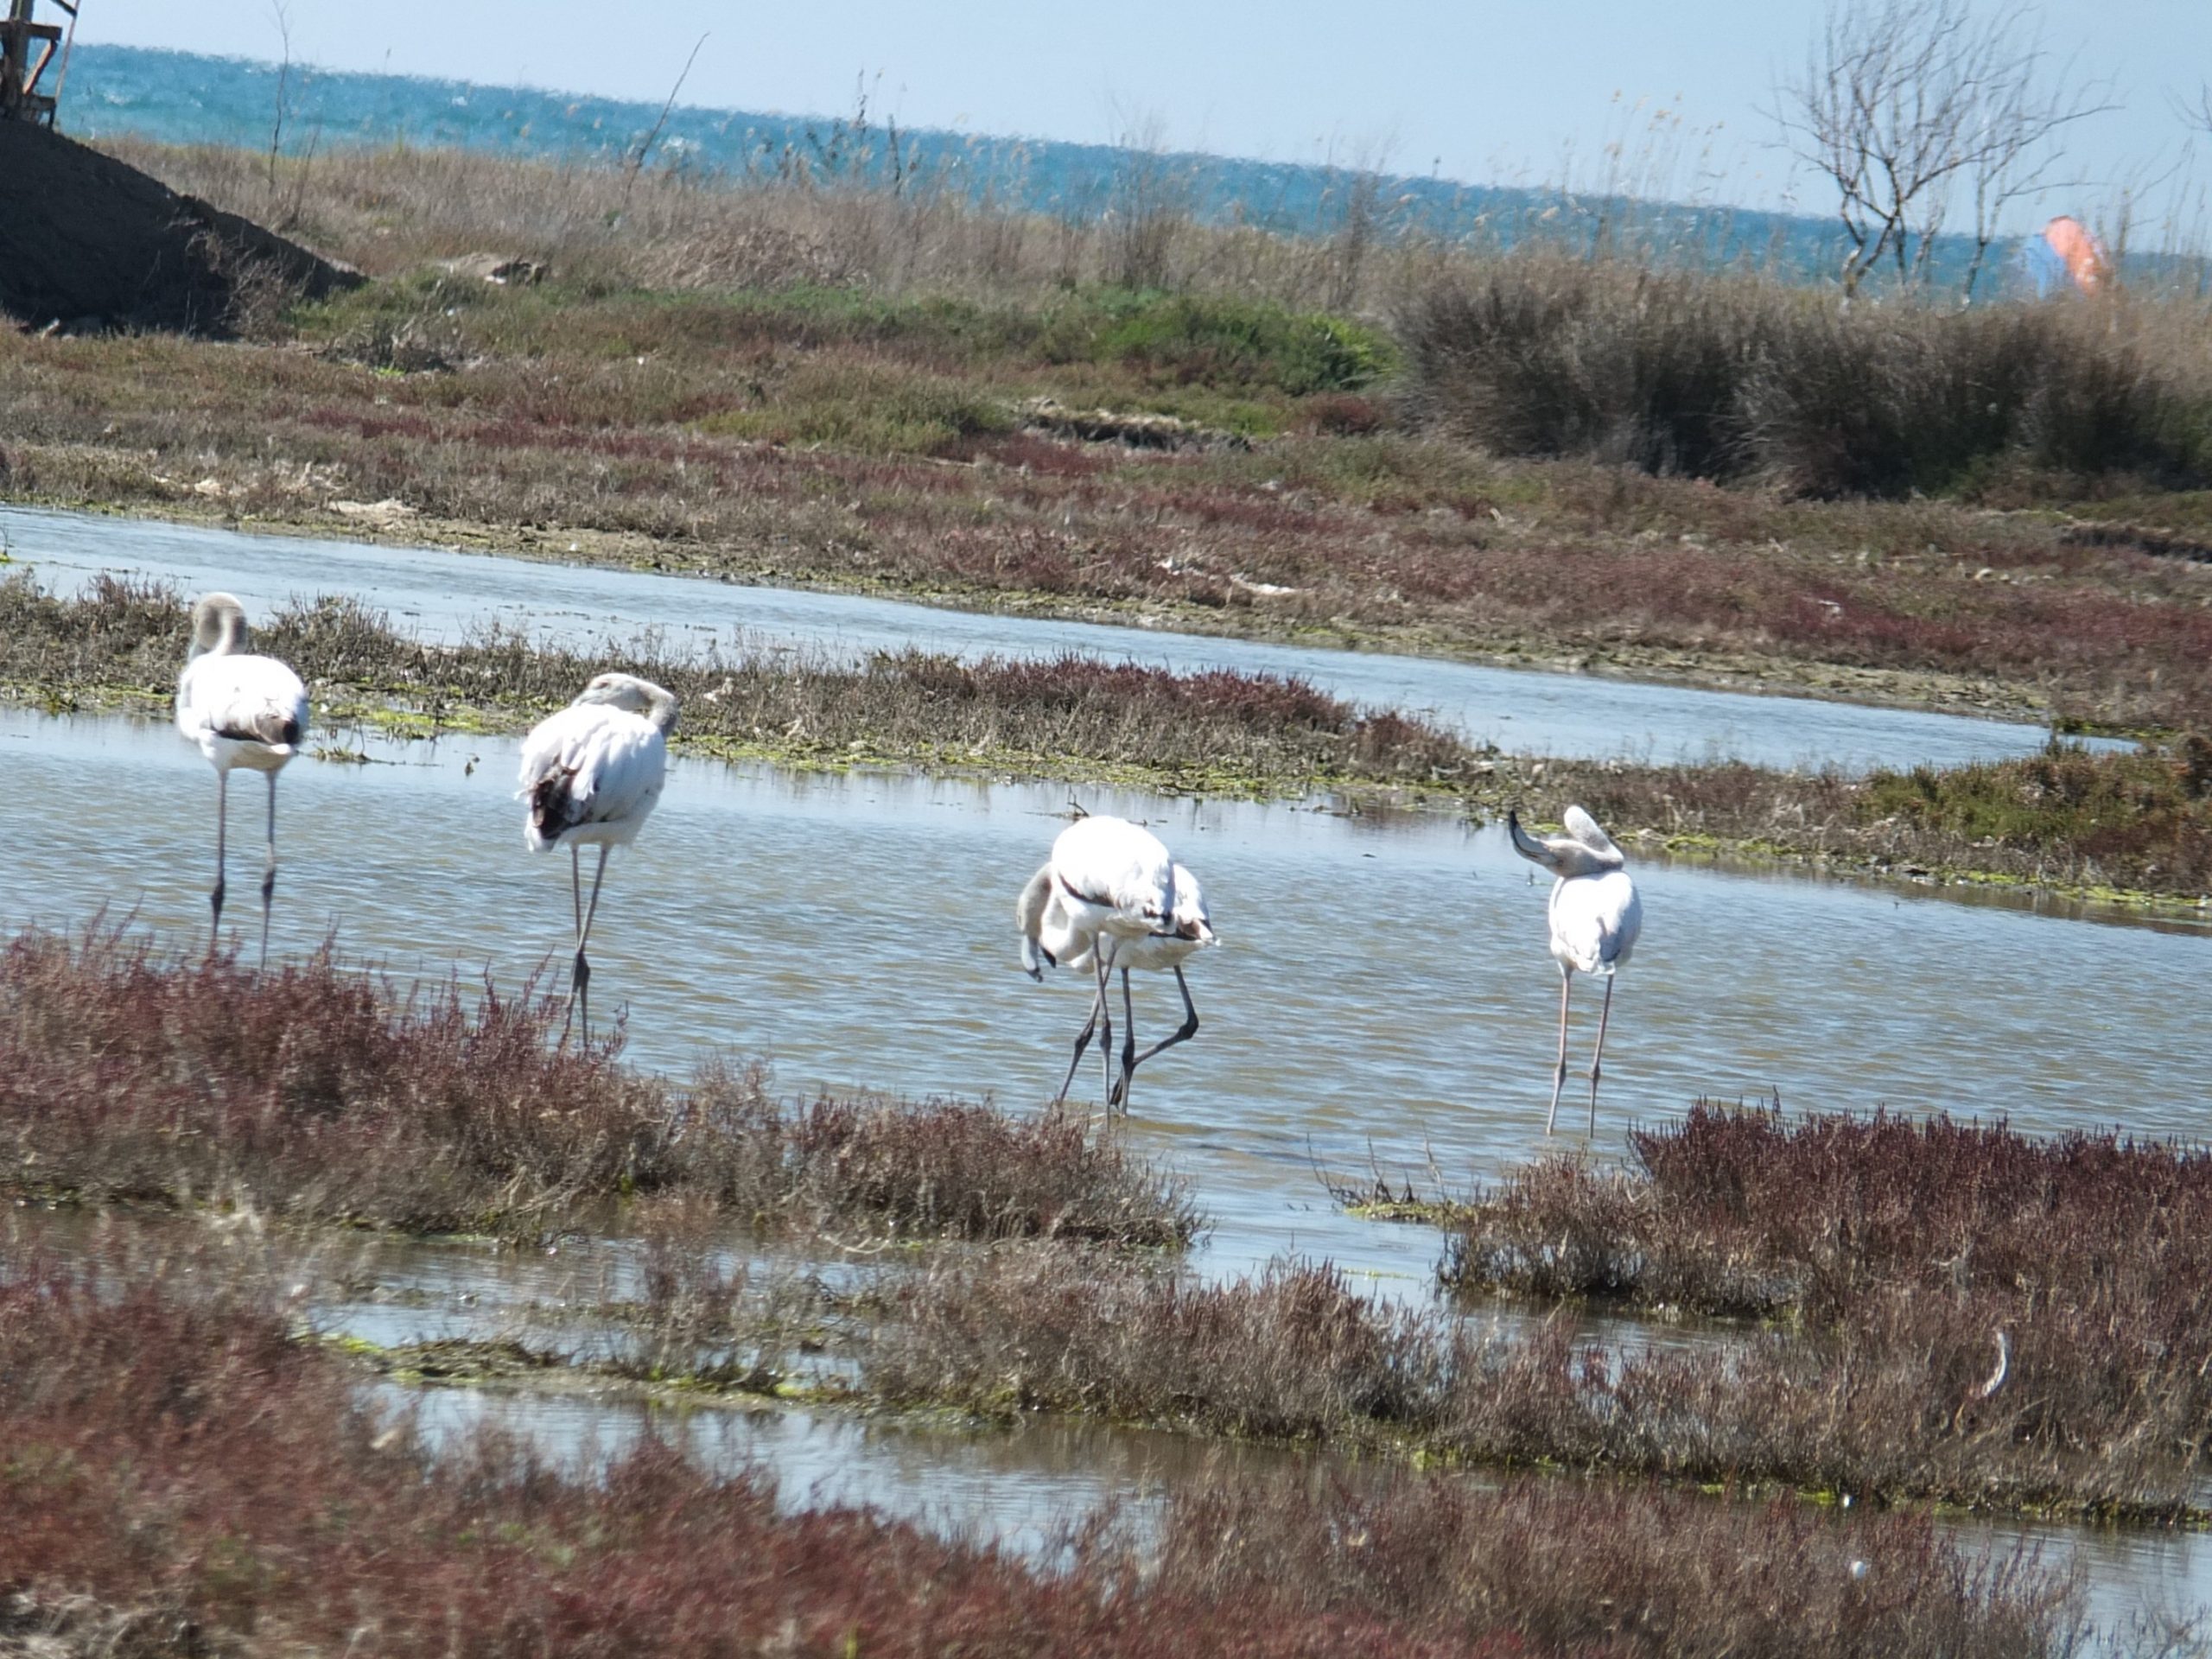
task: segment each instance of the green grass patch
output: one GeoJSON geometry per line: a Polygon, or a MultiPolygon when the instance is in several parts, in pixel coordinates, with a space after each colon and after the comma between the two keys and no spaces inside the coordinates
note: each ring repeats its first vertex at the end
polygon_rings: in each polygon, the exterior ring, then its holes
{"type": "Polygon", "coordinates": [[[1269,389],[1294,397],[1357,390],[1382,378],[1396,365],[1396,350],[1386,336],[1350,321],[1317,313],[1298,313],[1274,303],[1227,296],[1103,290],[1090,296],[1084,314],[1061,315],[1046,348],[1058,359],[1132,365],[1166,379],[1224,388],[1269,389]]]}
{"type": "Polygon", "coordinates": [[[1856,806],[1862,823],[1900,817],[1916,827],[1961,840],[2039,847],[2068,846],[2078,855],[2106,862],[2121,862],[2184,841],[2212,844],[2212,738],[2190,734],[2169,748],[2094,754],[2080,745],[2055,741],[2038,756],[1946,770],[1922,766],[1907,772],[1878,772],[1869,778],[1856,806]]]}
{"type": "Polygon", "coordinates": [[[809,358],[757,405],[715,412],[693,423],[708,434],[874,453],[939,454],[969,440],[1010,432],[1017,423],[1013,407],[969,383],[879,359],[822,356],[809,358]]]}

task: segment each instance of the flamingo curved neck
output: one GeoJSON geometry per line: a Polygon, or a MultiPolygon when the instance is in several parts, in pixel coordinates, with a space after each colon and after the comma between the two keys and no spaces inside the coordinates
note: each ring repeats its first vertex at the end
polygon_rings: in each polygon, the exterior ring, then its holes
{"type": "Polygon", "coordinates": [[[645,716],[655,728],[665,735],[671,731],[677,721],[679,706],[677,698],[664,689],[643,682],[642,686],[647,702],[645,716]]]}
{"type": "Polygon", "coordinates": [[[188,660],[201,657],[238,654],[245,649],[249,633],[242,610],[222,607],[203,612],[195,622],[194,639],[188,660]]]}

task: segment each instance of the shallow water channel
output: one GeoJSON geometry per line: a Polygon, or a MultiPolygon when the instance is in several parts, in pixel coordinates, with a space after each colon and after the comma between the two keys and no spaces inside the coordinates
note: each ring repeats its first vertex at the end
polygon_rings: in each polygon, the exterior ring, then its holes
{"type": "Polygon", "coordinates": [[[220,587],[238,594],[255,614],[284,601],[342,591],[389,613],[397,627],[451,642],[495,621],[563,645],[620,644],[653,629],[676,653],[737,641],[842,660],[907,646],[962,656],[1052,656],[1073,652],[1183,670],[1210,666],[1300,677],[1361,705],[1428,713],[1473,740],[1528,753],[1675,761],[1732,757],[1772,766],[1826,762],[1848,768],[1946,765],[2033,752],[2045,739],[2039,726],[1789,697],[1713,692],[1594,676],[1488,668],[1433,659],[1250,642],[1130,627],[967,613],[893,601],[446,551],[269,536],[143,520],[0,507],[0,547],[52,589],[71,594],[104,570],[172,582],[188,594],[220,587]]]}
{"type": "MultiPolygon", "coordinates": [[[[1541,1144],[1558,982],[1543,949],[1545,890],[1501,837],[1440,814],[1339,816],[1325,803],[1210,802],[1081,789],[1086,807],[1147,820],[1205,879],[1224,943],[1191,969],[1204,1031],[1140,1073],[1129,1134],[1191,1176],[1216,1229],[1192,1262],[1202,1274],[1243,1273],[1284,1252],[1333,1258],[1378,1294],[1427,1295],[1437,1235],[1339,1214],[1313,1171],[1460,1185],[1523,1160],[1541,1144]]],[[[1039,1103],[1058,1082],[1087,995],[1072,980],[1033,986],[1017,971],[1010,903],[1065,819],[1069,789],[864,772],[825,777],[682,759],[639,847],[614,860],[594,947],[598,1012],[626,1003],[632,1059],[679,1074],[715,1049],[769,1056],[785,1091],[855,1086],[1039,1103]]],[[[1628,1123],[1679,1113],[1694,1096],[1781,1097],[1789,1107],[1941,1107],[2044,1130],[2112,1122],[2148,1135],[2198,1134],[2205,930],[1993,897],[1640,864],[1646,936],[1617,996],[1597,1146],[1615,1156],[1628,1123]]],[[[958,651],[1089,649],[1294,671],[1363,699],[1435,708],[1517,748],[1899,761],[2017,752],[2040,734],[2001,724],[1032,622],[518,562],[342,547],[10,510],[0,515],[16,557],[57,587],[102,563],[129,563],[193,589],[219,582],[255,601],[353,590],[428,632],[456,634],[490,610],[556,634],[684,622],[849,652],[907,641],[958,651]],[[1527,727],[1481,726],[1471,710],[1544,711],[1527,727]],[[1416,689],[1368,689],[1371,672],[1416,689]]],[[[568,866],[523,849],[510,739],[404,744],[346,733],[371,762],[302,761],[282,780],[275,950],[298,953],[324,939],[399,976],[490,971],[509,984],[564,950],[568,866]]],[[[213,778],[165,722],[0,711],[0,781],[17,807],[0,925],[80,926],[101,907],[181,945],[202,937],[212,865],[213,778]]],[[[1066,1427],[976,1437],[785,1411],[697,1413],[681,1431],[728,1466],[765,1459],[795,1503],[817,1491],[1041,1547],[1054,1521],[1103,1497],[1141,1496],[1205,1454],[1176,1439],[1066,1427]]],[[[390,1246],[387,1273],[423,1293],[403,1310],[363,1302],[327,1308],[333,1325],[383,1341],[485,1330],[488,1309],[569,1264],[521,1264],[451,1246],[390,1246]]],[[[2057,1530],[2050,1548],[2082,1555],[2107,1618],[2141,1603],[2212,1603],[2212,1551],[2200,1537],[2057,1530]]],[[[663,1417],[635,1405],[449,1391],[429,1401],[433,1427],[494,1413],[572,1456],[611,1450],[663,1417]]],[[[232,925],[255,926],[258,781],[241,773],[232,817],[232,925]]],[[[1141,1039],[1173,1023],[1172,988],[1138,987],[1141,1039]]],[[[1573,1054],[1585,1065],[1597,1009],[1580,997],[1573,1054]]],[[[1571,1085],[1561,1118],[1579,1128],[1586,1108],[1571,1085]]]]}
{"type": "MultiPolygon", "coordinates": [[[[1192,1173],[1217,1229],[1202,1259],[1212,1271],[1244,1270],[1285,1249],[1332,1256],[1357,1271],[1424,1284],[1435,1251],[1427,1231],[1349,1220],[1329,1205],[1313,1166],[1356,1176],[1373,1160],[1395,1179],[1434,1166],[1454,1185],[1525,1158],[1541,1142],[1559,982],[1544,949],[1546,890],[1502,837],[1439,814],[1351,818],[1300,805],[1201,801],[1082,790],[1086,806],[1148,821],[1205,880],[1223,942],[1190,969],[1204,1029],[1139,1074],[1132,1132],[1192,1173]]],[[[992,1093],[1016,1108],[1042,1101],[1059,1082],[1088,995],[1071,976],[1039,987],[1017,971],[1011,899],[1065,822],[1068,789],[893,774],[807,775],[682,759],[639,845],[613,861],[594,942],[595,1005],[606,1014],[627,1003],[632,1058],[679,1073],[716,1048],[769,1057],[783,1089],[873,1087],[915,1095],[992,1093]]],[[[2142,995],[2202,975],[2209,942],[2202,930],[2063,919],[1904,889],[1644,867],[1645,938],[1617,994],[1599,1145],[1615,1151],[1628,1121],[1677,1113],[1698,1096],[1780,1097],[1791,1107],[1934,1107],[2011,1118],[2035,1131],[2108,1121],[2154,1135],[2196,1133],[2201,1011],[2190,997],[2142,995]]],[[[334,933],[345,952],[405,976],[489,970],[511,983],[562,950],[569,920],[569,864],[523,849],[512,740],[476,737],[403,746],[365,739],[372,763],[302,762],[283,775],[274,949],[299,952],[334,933]]],[[[21,811],[0,925],[79,925],[102,906],[183,940],[204,929],[213,860],[213,777],[164,722],[0,711],[0,775],[21,811]]],[[[261,785],[243,773],[233,793],[232,928],[255,927],[261,785]]],[[[1180,1010],[1166,980],[1138,986],[1139,1038],[1166,1033],[1180,1010]]],[[[1585,1058],[1598,1009],[1586,990],[1573,1035],[1585,1058]]],[[[1570,1091],[1562,1120],[1579,1127],[1587,1107],[1570,1091]]]]}

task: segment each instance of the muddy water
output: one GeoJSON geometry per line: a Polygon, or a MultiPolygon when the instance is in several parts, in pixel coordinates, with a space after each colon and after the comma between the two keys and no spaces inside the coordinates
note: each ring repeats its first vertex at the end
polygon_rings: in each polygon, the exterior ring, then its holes
{"type": "MultiPolygon", "coordinates": [[[[1357,1270],[1418,1286],[1433,1264],[1433,1234],[1349,1220],[1332,1207],[1312,1171],[1440,1172],[1455,1185],[1524,1158],[1540,1144],[1559,982],[1543,948],[1545,890],[1497,835],[1440,818],[1349,819],[1287,805],[1196,802],[1087,791],[1086,805],[1148,820],[1205,879],[1224,942],[1190,970],[1205,1029],[1140,1073],[1131,1133],[1192,1173],[1218,1228],[1202,1261],[1211,1271],[1244,1270],[1285,1249],[1329,1255],[1357,1270]]],[[[1027,1108],[1056,1087],[1088,996],[1072,979],[1035,986],[1016,970],[1010,901],[1061,825],[1067,790],[866,774],[823,778],[679,760],[652,824],[613,866],[593,950],[600,1011],[626,1004],[632,1058],[678,1072],[716,1048],[769,1056],[785,1090],[868,1085],[912,1094],[986,1092],[1027,1108]]],[[[1696,1096],[1780,1097],[1790,1107],[1938,1106],[2044,1129],[2107,1122],[2157,1135],[2201,1132],[2201,1008],[2170,990],[2202,977],[2209,944],[2202,931],[2067,920],[1887,889],[1645,868],[1646,938],[1617,995],[1598,1144],[1616,1152],[1628,1122],[1677,1113],[1696,1096]]],[[[302,951],[334,931],[346,950],[404,975],[492,972],[510,982],[562,950],[570,905],[567,862],[523,850],[508,740],[371,747],[377,764],[298,763],[283,777],[275,950],[302,951]]],[[[196,753],[162,724],[0,713],[0,777],[18,808],[0,925],[77,925],[103,905],[184,942],[201,936],[212,864],[213,778],[196,753]]],[[[233,805],[232,925],[255,925],[259,786],[241,773],[233,805]]],[[[1139,985],[1139,1037],[1164,1034],[1178,1009],[1166,982],[1139,985]]],[[[1583,994],[1574,1054],[1586,1056],[1597,1009],[1583,994]]],[[[1562,1117],[1579,1128],[1587,1106],[1571,1091],[1562,1117]]]]}
{"type": "Polygon", "coordinates": [[[1516,752],[1665,760],[1731,756],[1771,766],[1822,761],[1848,767],[1942,764],[2028,753],[2044,741],[2036,726],[1795,699],[1717,693],[1567,674],[1490,669],[1427,659],[1260,644],[1124,627],[974,614],[906,603],[442,551],[270,537],[138,520],[0,508],[0,545],[49,587],[71,593],[103,570],[135,573],[195,592],[219,587],[238,593],[253,610],[323,593],[347,592],[429,638],[454,640],[496,619],[544,639],[573,644],[628,640],[652,628],[676,652],[737,639],[843,658],[910,645],[963,656],[1089,653],[1184,669],[1216,666],[1298,676],[1362,704],[1429,712],[1471,737],[1516,752]]]}

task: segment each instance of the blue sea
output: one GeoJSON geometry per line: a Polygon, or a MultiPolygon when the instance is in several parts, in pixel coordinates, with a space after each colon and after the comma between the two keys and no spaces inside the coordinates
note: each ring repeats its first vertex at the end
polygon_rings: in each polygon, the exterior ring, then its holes
{"type": "MultiPolygon", "coordinates": [[[[1109,146],[889,128],[880,123],[677,106],[656,137],[660,105],[549,91],[399,75],[328,71],[293,65],[288,70],[286,147],[448,147],[556,160],[623,164],[645,151],[644,165],[734,178],[808,178],[818,185],[949,190],[1020,210],[1088,217],[1104,210],[1130,171],[1130,155],[1109,146]]],[[[1846,248],[1831,219],[1711,206],[1659,203],[1404,175],[1384,180],[1378,193],[1384,231],[1415,232],[1477,247],[1505,248],[1537,240],[1580,252],[1605,249],[1703,268],[1743,267],[1810,281],[1834,276],[1846,248]]],[[[270,63],[113,45],[83,45],[72,55],[59,124],[87,141],[130,134],[171,143],[266,146],[280,72],[270,63]]],[[[1341,224],[1351,176],[1325,166],[1182,153],[1158,158],[1159,176],[1201,219],[1297,234],[1326,234],[1341,224]]],[[[1938,240],[1938,282],[1963,269],[1971,245],[1951,237],[1938,240]]],[[[2018,242],[1998,262],[2013,287],[2035,278],[2018,242]]]]}

